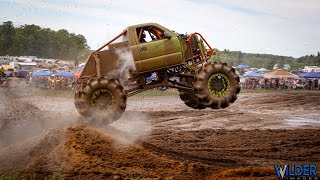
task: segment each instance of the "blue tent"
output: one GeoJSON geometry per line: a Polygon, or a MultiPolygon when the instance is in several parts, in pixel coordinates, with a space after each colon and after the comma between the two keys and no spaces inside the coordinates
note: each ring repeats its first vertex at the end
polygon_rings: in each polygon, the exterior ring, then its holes
{"type": "Polygon", "coordinates": [[[250,72],[249,72],[243,75],[246,77],[261,77],[262,75],[258,73],[252,71],[250,72]]]}
{"type": "Polygon", "coordinates": [[[251,67],[247,65],[246,65],[240,65],[235,68],[240,69],[247,69],[251,67]]]}
{"type": "Polygon", "coordinates": [[[300,78],[320,78],[320,73],[319,73],[313,71],[299,75],[300,78]]]}
{"type": "Polygon", "coordinates": [[[54,75],[57,77],[66,77],[71,78],[75,76],[72,74],[72,73],[64,71],[60,71],[62,72],[58,72],[54,75]]]}
{"type": "Polygon", "coordinates": [[[43,76],[47,77],[51,76],[51,73],[46,71],[38,70],[40,71],[37,71],[31,74],[33,75],[30,76],[34,77],[39,76],[43,76]]]}

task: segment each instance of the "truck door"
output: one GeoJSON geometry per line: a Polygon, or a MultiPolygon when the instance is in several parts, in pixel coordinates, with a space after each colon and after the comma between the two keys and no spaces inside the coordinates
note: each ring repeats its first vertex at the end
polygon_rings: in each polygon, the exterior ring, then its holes
{"type": "Polygon", "coordinates": [[[182,53],[181,46],[180,42],[178,38],[175,34],[171,32],[167,32],[159,27],[153,26],[146,26],[142,27],[136,28],[137,38],[139,43],[138,48],[140,58],[139,59],[140,67],[141,69],[137,71],[143,72],[160,69],[167,67],[176,65],[181,64],[183,60],[182,57],[182,53]]]}

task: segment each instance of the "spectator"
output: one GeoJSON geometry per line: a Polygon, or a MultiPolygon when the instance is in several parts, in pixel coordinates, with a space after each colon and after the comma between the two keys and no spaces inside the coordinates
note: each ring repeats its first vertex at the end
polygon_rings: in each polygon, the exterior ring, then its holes
{"type": "Polygon", "coordinates": [[[265,88],[268,89],[270,88],[269,83],[270,85],[269,80],[267,77],[265,80],[265,88]]]}
{"type": "Polygon", "coordinates": [[[4,72],[5,71],[0,71],[0,84],[1,86],[4,81],[5,81],[6,75],[4,72]]]}
{"type": "Polygon", "coordinates": [[[312,82],[310,78],[307,84],[307,89],[310,90],[312,89],[312,82]]]}
{"type": "Polygon", "coordinates": [[[318,88],[318,81],[317,77],[314,81],[314,89],[317,90],[318,88]]]}
{"type": "Polygon", "coordinates": [[[266,79],[262,78],[259,80],[260,88],[263,89],[265,88],[265,80],[266,79]]]}
{"type": "Polygon", "coordinates": [[[279,89],[280,83],[278,77],[276,80],[275,78],[274,84],[275,86],[274,87],[275,89],[279,89]]]}

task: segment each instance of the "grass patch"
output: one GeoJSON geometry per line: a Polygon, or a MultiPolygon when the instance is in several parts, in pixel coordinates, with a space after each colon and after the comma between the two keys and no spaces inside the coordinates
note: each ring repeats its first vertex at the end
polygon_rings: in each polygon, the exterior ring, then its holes
{"type": "Polygon", "coordinates": [[[136,95],[137,96],[166,96],[175,95],[179,95],[179,92],[175,90],[170,89],[165,91],[155,90],[151,90],[145,91],[136,95]]]}
{"type": "Polygon", "coordinates": [[[32,173],[24,173],[16,171],[10,171],[6,172],[0,172],[0,180],[18,180],[16,179],[23,180],[34,180],[38,179],[51,180],[63,180],[65,179],[65,175],[60,173],[56,173],[47,175],[32,173]]]}
{"type": "MultiPolygon", "coordinates": [[[[320,93],[320,91],[318,90],[300,90],[282,89],[276,90],[272,89],[268,90],[264,89],[241,89],[240,94],[251,93],[294,93],[292,94],[298,93],[307,94],[320,93]]],[[[163,91],[155,90],[151,90],[145,91],[136,95],[137,96],[171,96],[173,95],[178,96],[179,94],[180,93],[176,90],[168,89],[170,90],[163,91]]]]}
{"type": "MultiPolygon", "coordinates": [[[[40,96],[59,97],[66,97],[73,98],[74,94],[72,91],[73,90],[56,90],[44,89],[32,88],[30,91],[31,94],[40,96]]],[[[166,96],[175,95],[179,95],[179,92],[175,90],[170,89],[165,91],[155,90],[148,90],[143,92],[136,95],[134,96],[166,96]]]]}
{"type": "Polygon", "coordinates": [[[9,180],[22,179],[26,179],[25,175],[24,177],[20,172],[2,172],[4,173],[0,173],[0,180],[9,180]]]}
{"type": "MultiPolygon", "coordinates": [[[[47,89],[31,88],[30,93],[34,95],[42,96],[57,97],[62,97],[73,98],[74,94],[72,90],[71,89],[65,90],[53,90],[47,89]]],[[[318,90],[300,90],[282,89],[276,90],[272,89],[268,90],[264,89],[241,89],[240,94],[251,93],[298,93],[309,94],[316,93],[320,93],[320,91],[318,90]]],[[[170,89],[163,91],[157,90],[151,89],[153,90],[148,90],[143,92],[136,95],[134,96],[178,96],[179,94],[180,93],[176,90],[170,89]]]]}
{"type": "Polygon", "coordinates": [[[245,93],[301,93],[305,94],[310,93],[308,94],[316,93],[320,93],[320,91],[318,90],[300,90],[284,89],[277,89],[279,90],[272,89],[268,90],[264,89],[241,89],[240,94],[245,93]]]}
{"type": "Polygon", "coordinates": [[[46,89],[32,88],[30,91],[31,94],[36,95],[42,96],[57,97],[68,97],[72,98],[74,94],[71,89],[65,90],[56,90],[46,89]]]}

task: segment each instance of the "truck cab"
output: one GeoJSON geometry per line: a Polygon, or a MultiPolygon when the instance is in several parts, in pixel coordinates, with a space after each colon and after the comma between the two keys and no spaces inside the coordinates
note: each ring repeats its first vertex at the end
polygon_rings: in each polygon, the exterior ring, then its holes
{"type": "Polygon", "coordinates": [[[130,43],[130,48],[133,54],[137,72],[155,71],[164,67],[168,67],[173,66],[184,63],[183,53],[184,55],[185,46],[184,49],[182,43],[181,38],[171,31],[157,24],[153,23],[149,23],[147,24],[143,24],[127,27],[128,36],[134,37],[129,39],[130,43]]]}

